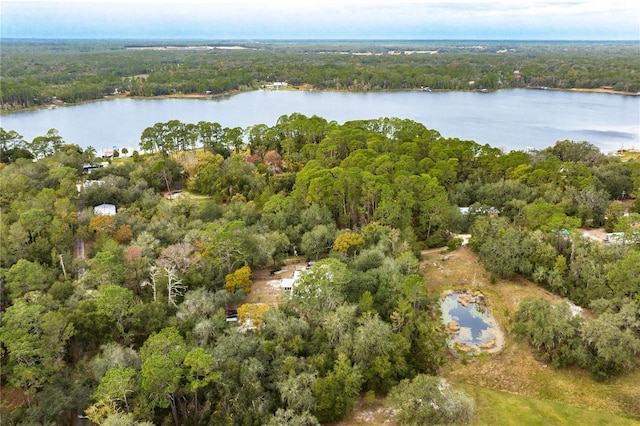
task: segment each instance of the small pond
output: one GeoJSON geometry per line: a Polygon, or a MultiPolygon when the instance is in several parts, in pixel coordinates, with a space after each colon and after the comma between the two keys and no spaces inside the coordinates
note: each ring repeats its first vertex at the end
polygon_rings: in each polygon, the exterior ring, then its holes
{"type": "Polygon", "coordinates": [[[441,306],[442,320],[450,336],[449,346],[465,353],[497,352],[504,343],[504,336],[490,310],[485,296],[480,291],[459,291],[455,292],[449,291],[442,294],[441,306]]]}

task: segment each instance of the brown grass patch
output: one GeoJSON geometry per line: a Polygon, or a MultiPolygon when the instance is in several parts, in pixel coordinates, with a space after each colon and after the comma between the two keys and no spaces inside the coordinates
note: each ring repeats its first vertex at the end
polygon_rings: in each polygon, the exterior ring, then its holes
{"type": "Polygon", "coordinates": [[[300,271],[306,269],[307,263],[300,258],[295,258],[290,260],[279,270],[272,274],[270,269],[261,269],[253,272],[253,283],[251,287],[251,291],[245,300],[245,303],[264,303],[276,307],[281,302],[281,298],[287,294],[279,287],[280,280],[293,277],[295,270],[300,271]]]}
{"type": "Polygon", "coordinates": [[[397,423],[394,416],[394,410],[389,405],[385,399],[378,397],[364,396],[357,400],[351,413],[343,420],[337,423],[333,423],[329,426],[361,426],[382,425],[395,426],[397,423]]]}

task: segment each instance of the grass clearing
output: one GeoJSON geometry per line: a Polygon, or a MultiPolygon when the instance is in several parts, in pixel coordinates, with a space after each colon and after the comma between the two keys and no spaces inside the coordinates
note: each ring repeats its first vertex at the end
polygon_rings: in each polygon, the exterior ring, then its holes
{"type": "MultiPolygon", "coordinates": [[[[433,250],[423,252],[422,269],[430,294],[438,294],[447,289],[473,288],[481,291],[487,296],[492,312],[505,334],[505,345],[501,351],[493,355],[485,354],[478,356],[462,356],[452,353],[441,374],[453,383],[477,387],[536,400],[536,404],[564,404],[577,409],[592,410],[604,414],[606,418],[616,415],[640,420],[640,371],[636,370],[604,383],[596,382],[588,372],[578,369],[556,369],[537,360],[534,352],[526,341],[517,341],[511,334],[511,321],[521,301],[528,297],[539,297],[558,304],[562,299],[531,282],[521,278],[513,280],[500,280],[491,285],[491,277],[478,261],[477,256],[464,246],[452,252],[433,250]]],[[[478,418],[483,418],[486,407],[478,404],[478,418]]],[[[560,416],[557,424],[568,424],[560,416]]],[[[572,424],[604,424],[576,422],[572,424]]],[[[521,410],[530,410],[524,403],[521,410]]],[[[519,415],[517,406],[513,415],[519,415]]],[[[502,424],[530,424],[526,423],[500,423],[502,424]]]]}
{"type": "MultiPolygon", "coordinates": [[[[458,384],[476,401],[476,414],[471,425],[514,426],[526,425],[530,426],[573,425],[590,426],[604,425],[627,426],[640,425],[640,421],[635,420],[593,409],[583,408],[561,402],[519,395],[470,384],[458,384]]],[[[393,415],[393,410],[384,398],[372,398],[368,396],[363,396],[357,401],[353,411],[346,419],[330,426],[339,426],[398,425],[393,415]]]]}
{"type": "Polygon", "coordinates": [[[592,410],[584,409],[563,403],[522,396],[471,385],[463,385],[464,390],[476,400],[476,416],[472,425],[512,425],[516,426],[525,425],[614,425],[619,426],[640,424],[640,423],[626,418],[592,410]]]}

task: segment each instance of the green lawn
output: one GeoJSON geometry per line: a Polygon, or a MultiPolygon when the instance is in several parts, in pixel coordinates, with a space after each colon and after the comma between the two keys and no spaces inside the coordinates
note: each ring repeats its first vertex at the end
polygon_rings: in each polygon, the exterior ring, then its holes
{"type": "Polygon", "coordinates": [[[511,425],[518,426],[525,425],[529,426],[534,425],[614,425],[618,426],[631,425],[640,425],[640,421],[636,421],[622,417],[601,412],[583,409],[562,403],[531,398],[507,393],[471,385],[460,385],[476,400],[476,415],[473,424],[480,425],[511,425]]]}

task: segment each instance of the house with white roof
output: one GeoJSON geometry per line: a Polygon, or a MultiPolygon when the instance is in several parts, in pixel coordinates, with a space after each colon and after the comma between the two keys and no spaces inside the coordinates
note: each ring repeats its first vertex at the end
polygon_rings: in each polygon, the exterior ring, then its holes
{"type": "Polygon", "coordinates": [[[105,203],[94,207],[94,214],[95,216],[102,215],[108,215],[112,216],[116,214],[116,206],[112,204],[107,204],[105,203]]]}
{"type": "Polygon", "coordinates": [[[283,278],[280,282],[280,286],[281,290],[290,291],[295,287],[300,276],[301,271],[295,270],[292,278],[283,278]]]}

